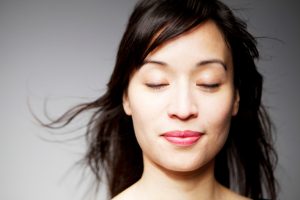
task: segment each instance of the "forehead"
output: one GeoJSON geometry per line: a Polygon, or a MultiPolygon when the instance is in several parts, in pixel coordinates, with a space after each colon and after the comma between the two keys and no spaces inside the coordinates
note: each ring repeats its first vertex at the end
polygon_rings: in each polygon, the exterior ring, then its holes
{"type": "Polygon", "coordinates": [[[228,67],[232,66],[232,59],[231,52],[228,46],[225,41],[222,33],[217,26],[213,21],[209,20],[209,21],[204,22],[189,31],[184,33],[179,36],[164,43],[157,48],[149,54],[146,58],[146,60],[155,60],[173,63],[180,63],[183,59],[186,64],[191,64],[195,62],[201,62],[202,60],[215,59],[222,60],[228,67]]]}

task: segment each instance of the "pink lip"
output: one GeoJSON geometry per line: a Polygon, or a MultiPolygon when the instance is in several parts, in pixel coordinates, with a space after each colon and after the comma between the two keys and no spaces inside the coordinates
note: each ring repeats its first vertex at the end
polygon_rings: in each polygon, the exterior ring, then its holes
{"type": "Polygon", "coordinates": [[[177,131],[171,131],[163,133],[162,136],[169,142],[178,146],[184,146],[184,147],[193,145],[194,144],[198,141],[203,134],[203,133],[195,131],[185,130],[186,131],[181,131],[175,130],[177,131]]]}

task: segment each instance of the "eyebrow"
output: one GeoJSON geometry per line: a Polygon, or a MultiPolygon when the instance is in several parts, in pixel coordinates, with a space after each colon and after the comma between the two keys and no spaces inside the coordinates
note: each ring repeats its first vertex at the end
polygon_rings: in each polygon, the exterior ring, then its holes
{"type": "MultiPolygon", "coordinates": [[[[224,63],[225,62],[219,59],[207,59],[209,60],[204,60],[197,63],[196,66],[199,67],[197,66],[202,66],[204,65],[216,63],[221,65],[225,70],[226,72],[227,70],[227,65],[224,63]]],[[[144,59],[143,65],[148,64],[155,64],[163,66],[168,66],[168,64],[164,62],[155,60],[146,59],[145,61],[144,59]]]]}
{"type": "Polygon", "coordinates": [[[222,65],[224,68],[226,72],[227,70],[227,66],[222,60],[218,59],[210,59],[208,60],[204,60],[198,63],[197,62],[197,66],[205,65],[210,64],[216,63],[222,65]]]}

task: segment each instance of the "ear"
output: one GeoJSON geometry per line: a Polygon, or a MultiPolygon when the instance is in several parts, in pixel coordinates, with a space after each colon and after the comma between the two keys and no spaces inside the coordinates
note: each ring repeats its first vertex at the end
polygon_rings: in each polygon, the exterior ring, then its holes
{"type": "Polygon", "coordinates": [[[240,97],[239,92],[236,88],[234,96],[234,100],[232,112],[232,116],[234,116],[238,113],[239,107],[240,97]]]}
{"type": "Polygon", "coordinates": [[[122,99],[123,108],[126,114],[130,116],[132,112],[131,111],[130,103],[128,97],[127,92],[124,92],[122,99]]]}

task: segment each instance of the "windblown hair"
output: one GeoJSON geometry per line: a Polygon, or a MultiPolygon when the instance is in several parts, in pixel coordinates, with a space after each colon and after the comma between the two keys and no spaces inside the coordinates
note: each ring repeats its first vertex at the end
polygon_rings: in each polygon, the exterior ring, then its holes
{"type": "Polygon", "coordinates": [[[232,119],[227,142],[217,156],[215,164],[215,175],[217,180],[226,187],[233,188],[242,195],[252,198],[267,198],[276,199],[277,193],[276,180],[274,176],[274,168],[277,162],[277,155],[273,147],[271,134],[272,126],[270,119],[261,101],[263,79],[256,67],[255,60],[259,58],[259,53],[256,46],[256,40],[247,30],[246,24],[240,19],[222,2],[215,0],[144,0],[139,1],[130,17],[127,27],[119,46],[114,70],[108,83],[106,93],[96,100],[92,102],[79,105],[66,112],[63,116],[49,124],[48,127],[53,127],[61,122],[65,127],[78,115],[89,110],[94,112],[87,126],[86,137],[89,145],[84,160],[86,164],[92,171],[96,178],[96,183],[100,183],[104,174],[109,184],[110,195],[113,197],[134,183],[141,177],[143,170],[142,152],[136,140],[131,117],[126,115],[122,106],[122,97],[128,86],[131,75],[140,67],[148,54],[168,41],[183,34],[208,20],[212,20],[217,26],[223,35],[225,41],[232,53],[234,70],[234,84],[240,95],[240,102],[238,114],[232,119]]]}

